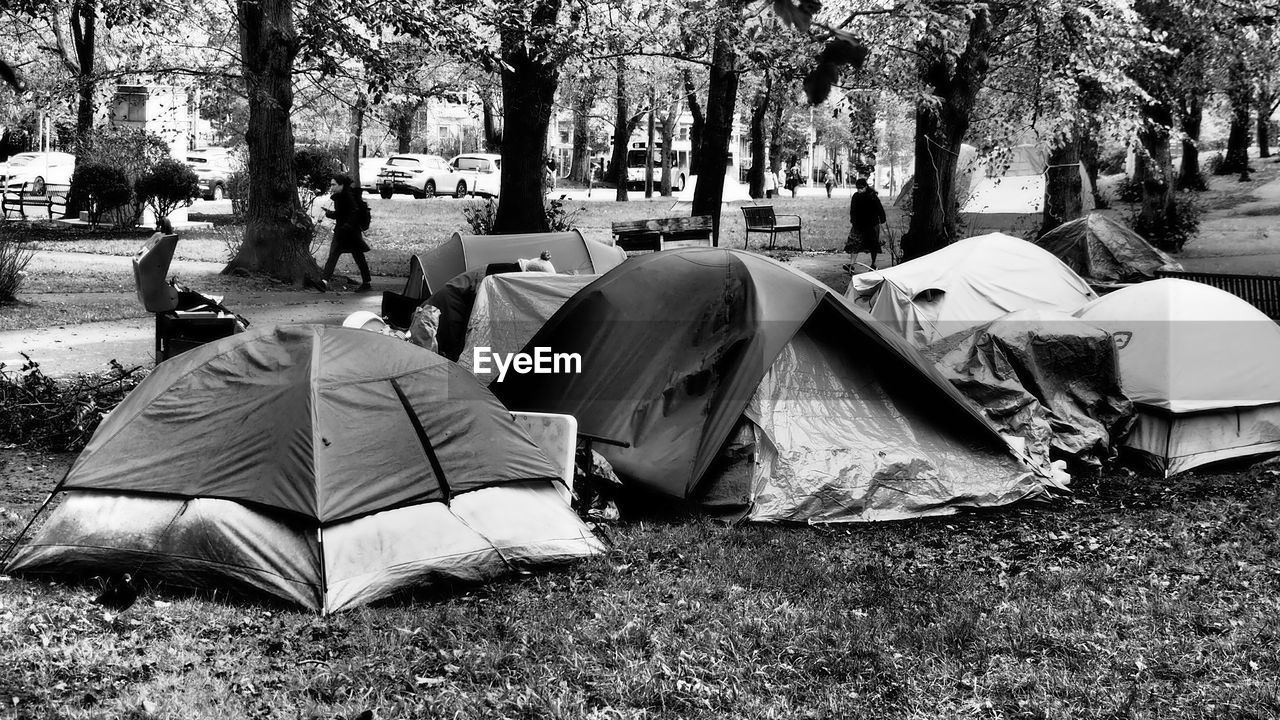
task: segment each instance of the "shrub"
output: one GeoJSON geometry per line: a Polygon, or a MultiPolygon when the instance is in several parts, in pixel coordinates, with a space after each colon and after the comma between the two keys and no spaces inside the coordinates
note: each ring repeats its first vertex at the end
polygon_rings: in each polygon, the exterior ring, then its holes
{"type": "Polygon", "coordinates": [[[48,378],[39,368],[39,364],[23,353],[25,363],[17,372],[9,371],[0,363],[0,442],[22,445],[35,449],[63,452],[82,450],[104,416],[117,405],[141,380],[144,373],[138,368],[126,369],[115,360],[111,360],[111,370],[105,375],[90,375],[61,379],[48,378]]]}
{"type": "MultiPolygon", "coordinates": [[[[115,168],[123,173],[130,194],[125,202],[116,206],[115,224],[122,227],[133,227],[140,220],[144,203],[133,195],[133,184],[154,166],[160,162],[171,157],[169,145],[157,135],[141,130],[129,128],[108,127],[94,129],[81,140],[78,153],[80,163],[89,162],[115,168]]],[[[72,195],[73,201],[78,198],[73,187],[72,195]]]]}
{"type": "Polygon", "coordinates": [[[1131,177],[1126,177],[1117,182],[1114,188],[1114,200],[1130,204],[1141,202],[1142,198],[1142,185],[1131,177]]]}
{"type": "Polygon", "coordinates": [[[571,212],[565,212],[564,206],[567,196],[562,195],[557,199],[550,199],[545,207],[545,211],[549,232],[561,232],[573,230],[579,215],[586,210],[583,206],[571,212]]]}
{"type": "Polygon", "coordinates": [[[25,277],[25,268],[31,260],[34,255],[35,250],[34,246],[5,237],[0,237],[0,302],[7,302],[15,299],[17,292],[25,277]]]}
{"type": "Polygon", "coordinates": [[[463,215],[471,230],[471,234],[478,235],[486,235],[491,233],[496,219],[497,204],[491,197],[479,202],[467,202],[463,208],[463,215]]]}
{"type": "Polygon", "coordinates": [[[158,163],[136,180],[134,187],[136,196],[142,201],[150,205],[155,213],[157,221],[168,216],[175,208],[190,206],[195,198],[200,196],[199,181],[195,172],[185,164],[173,159],[165,159],[158,163]]]}
{"type": "Polygon", "coordinates": [[[305,211],[309,213],[316,199],[327,193],[331,179],[340,172],[343,166],[340,159],[335,153],[324,150],[304,150],[296,151],[294,158],[294,167],[299,193],[299,197],[305,211]]]}
{"type": "Polygon", "coordinates": [[[1222,152],[1218,152],[1209,158],[1205,164],[1205,174],[1217,176],[1223,174],[1219,171],[1225,162],[1225,157],[1222,152]]]}
{"type": "Polygon", "coordinates": [[[131,184],[124,171],[117,167],[101,162],[91,161],[78,163],[73,173],[71,183],[71,194],[80,196],[86,204],[90,223],[96,225],[105,213],[128,205],[133,195],[131,184]]]}
{"type": "Polygon", "coordinates": [[[1098,170],[1100,174],[1106,175],[1123,174],[1126,170],[1128,152],[1128,148],[1117,148],[1101,154],[1098,160],[1098,170]]]}
{"type": "Polygon", "coordinates": [[[249,175],[247,170],[239,169],[229,174],[226,189],[227,196],[231,201],[233,219],[238,223],[243,223],[247,215],[249,192],[249,175]]]}
{"type": "Polygon", "coordinates": [[[1140,211],[1135,211],[1131,216],[1129,223],[1133,230],[1144,237],[1155,246],[1166,251],[1178,252],[1197,234],[1202,210],[1191,193],[1180,193],[1175,196],[1167,216],[1158,218],[1153,222],[1147,222],[1142,216],[1140,211]]]}

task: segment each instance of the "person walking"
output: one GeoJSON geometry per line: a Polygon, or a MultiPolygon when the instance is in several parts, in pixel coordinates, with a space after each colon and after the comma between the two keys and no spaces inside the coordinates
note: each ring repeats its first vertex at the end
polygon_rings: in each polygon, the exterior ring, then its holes
{"type": "Polygon", "coordinates": [[[367,292],[371,290],[371,277],[368,264],[363,254],[371,249],[363,239],[357,205],[359,201],[352,187],[354,181],[347,175],[334,175],[330,184],[332,207],[325,210],[325,216],[334,220],[333,235],[328,255],[319,284],[321,291],[328,290],[328,282],[334,271],[340,255],[350,253],[361,274],[362,283],[355,292],[367,292]]]}
{"type": "Polygon", "coordinates": [[[848,268],[852,271],[854,261],[858,253],[865,252],[870,253],[870,268],[876,269],[876,259],[882,248],[878,227],[887,220],[883,207],[878,197],[864,178],[858,178],[855,182],[855,191],[852,196],[850,207],[850,217],[851,227],[845,248],[850,254],[850,264],[848,268]]]}
{"type": "Polygon", "coordinates": [[[764,194],[766,199],[770,199],[776,197],[777,193],[777,178],[774,172],[766,166],[763,173],[763,180],[764,194]]]}

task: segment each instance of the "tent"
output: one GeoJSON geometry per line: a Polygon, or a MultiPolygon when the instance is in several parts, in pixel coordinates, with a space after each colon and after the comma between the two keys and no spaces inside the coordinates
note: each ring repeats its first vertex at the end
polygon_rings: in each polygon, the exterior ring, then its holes
{"type": "Polygon", "coordinates": [[[1096,297],[1089,285],[1051,254],[1029,242],[998,233],[965,239],[919,258],[885,269],[853,276],[846,296],[914,345],[922,348],[956,333],[965,332],[1014,310],[1047,309],[1071,313],[1096,297]]]}
{"type": "Polygon", "coordinates": [[[1090,213],[1086,216],[1065,223],[1037,239],[1035,243],[1063,261],[1068,267],[1087,280],[1096,283],[1129,283],[1154,279],[1158,269],[1182,271],[1182,266],[1169,256],[1151,245],[1142,237],[1121,223],[1099,213],[1090,213]]]}
{"type": "Polygon", "coordinates": [[[1121,389],[1116,347],[1109,332],[1064,313],[1047,310],[1023,310],[1009,313],[976,328],[970,335],[954,335],[955,341],[939,343],[924,350],[942,374],[978,406],[1003,432],[1024,438],[1032,455],[1065,459],[1079,466],[1096,466],[1114,456],[1113,441],[1124,434],[1133,420],[1133,406],[1121,389]]]}
{"type": "Polygon", "coordinates": [[[260,592],[323,613],[346,609],[435,581],[482,580],[502,573],[593,555],[602,548],[559,495],[556,467],[493,396],[459,367],[410,343],[358,329],[301,325],[263,328],[216,341],[164,362],[106,418],[58,488],[67,494],[35,537],[19,549],[6,571],[28,575],[86,576],[124,573],[181,586],[260,592]]]}
{"type": "Polygon", "coordinates": [[[525,353],[537,348],[579,356],[580,372],[512,375],[489,386],[512,409],[566,413],[578,417],[580,432],[629,445],[597,447],[627,484],[663,495],[700,502],[733,494],[711,468],[723,460],[723,450],[746,436],[756,455],[740,491],[747,518],[768,521],[837,522],[893,519],[954,512],[961,507],[995,506],[1043,494],[1046,486],[1013,456],[994,428],[914,350],[820,283],[775,261],[746,252],[716,248],[690,248],[636,256],[574,295],[525,346],[525,353]]]}
{"type": "Polygon", "coordinates": [[[548,319],[571,297],[599,277],[594,275],[550,275],[534,273],[511,273],[487,276],[478,286],[467,326],[464,346],[457,363],[486,383],[496,377],[496,372],[489,363],[478,372],[474,364],[475,348],[486,348],[487,352],[508,354],[520,351],[548,319]]]}
{"type": "Polygon", "coordinates": [[[626,254],[621,248],[585,238],[576,230],[566,232],[495,235],[464,235],[456,232],[442,245],[423,256],[429,295],[439,291],[449,280],[468,270],[482,269],[492,263],[512,263],[521,258],[536,258],[544,250],[550,252],[552,263],[558,272],[568,274],[600,274],[626,261],[626,254]]]}
{"type": "Polygon", "coordinates": [[[1111,332],[1118,347],[1122,384],[1138,409],[1136,425],[1124,443],[1168,476],[1215,461],[1280,453],[1280,327],[1246,301],[1209,285],[1178,279],[1160,279],[1119,289],[1082,308],[1076,316],[1111,332]]]}
{"type": "MultiPolygon", "coordinates": [[[[968,195],[960,200],[960,213],[968,233],[972,235],[994,232],[1001,232],[1021,237],[1028,237],[1037,232],[1042,224],[1048,162],[1048,149],[1045,145],[1027,144],[1011,147],[1007,153],[980,160],[968,186],[968,195]]],[[[1090,181],[1082,164],[1077,166],[1082,188],[1081,199],[1085,212],[1094,209],[1090,181]]]]}

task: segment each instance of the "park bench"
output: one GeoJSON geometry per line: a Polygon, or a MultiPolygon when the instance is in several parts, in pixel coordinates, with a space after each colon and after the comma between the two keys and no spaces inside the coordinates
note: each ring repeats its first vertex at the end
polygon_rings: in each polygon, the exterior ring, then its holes
{"type": "Polygon", "coordinates": [[[679,247],[712,246],[714,232],[713,219],[710,215],[701,216],[660,218],[634,221],[616,222],[612,223],[612,230],[617,246],[628,252],[659,251],[679,247]]]}
{"type": "Polygon", "coordinates": [[[1227,274],[1221,273],[1157,270],[1155,275],[1159,278],[1174,278],[1200,282],[1231,293],[1245,300],[1274,320],[1280,321],[1280,277],[1274,276],[1227,274]]]}
{"type": "Polygon", "coordinates": [[[743,248],[749,247],[750,234],[754,232],[769,234],[769,249],[773,249],[777,233],[784,232],[797,232],[797,241],[799,248],[803,250],[802,239],[802,221],[799,215],[776,215],[771,205],[742,206],[746,228],[746,240],[743,248]]]}
{"type": "Polygon", "coordinates": [[[49,220],[64,215],[66,211],[68,188],[53,188],[42,185],[36,188],[31,187],[32,183],[26,182],[16,189],[5,188],[0,199],[0,211],[4,220],[8,220],[12,214],[25,220],[27,216],[27,208],[41,208],[47,213],[49,220]]]}

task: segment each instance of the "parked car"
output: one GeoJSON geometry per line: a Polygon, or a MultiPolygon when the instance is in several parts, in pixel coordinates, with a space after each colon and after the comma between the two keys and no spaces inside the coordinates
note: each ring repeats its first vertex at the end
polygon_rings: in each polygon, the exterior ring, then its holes
{"type": "Polygon", "coordinates": [[[456,155],[449,163],[450,166],[467,186],[467,190],[474,195],[485,195],[497,197],[499,193],[501,177],[501,156],[497,154],[481,153],[456,155]]]}
{"type": "Polygon", "coordinates": [[[233,158],[225,148],[207,148],[205,149],[189,151],[185,156],[185,162],[197,175],[201,196],[206,200],[222,200],[226,194],[230,176],[236,170],[233,158]]]}
{"type": "Polygon", "coordinates": [[[462,198],[469,190],[467,182],[446,163],[443,158],[437,155],[413,154],[401,154],[390,157],[378,173],[376,187],[381,197],[389,198],[395,193],[409,193],[418,198],[430,197],[439,194],[450,194],[462,198]]]}
{"type": "Polygon", "coordinates": [[[26,183],[26,191],[32,194],[42,195],[48,192],[66,192],[69,188],[76,161],[76,155],[62,152],[29,152],[13,155],[6,163],[0,163],[0,182],[6,190],[15,191],[21,189],[26,183]]]}
{"type": "Polygon", "coordinates": [[[375,157],[367,157],[359,159],[360,188],[362,192],[376,192],[377,177],[387,161],[387,158],[375,157]]]}

